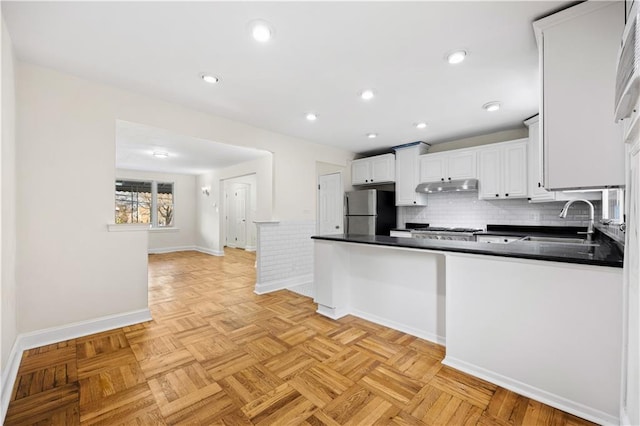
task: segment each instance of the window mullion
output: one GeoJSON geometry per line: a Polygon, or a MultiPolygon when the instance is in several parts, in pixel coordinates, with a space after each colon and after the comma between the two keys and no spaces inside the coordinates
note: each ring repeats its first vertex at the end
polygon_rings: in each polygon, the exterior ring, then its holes
{"type": "Polygon", "coordinates": [[[152,185],[151,210],[151,219],[152,227],[157,227],[158,225],[157,208],[157,200],[158,190],[157,181],[152,181],[152,185]]]}

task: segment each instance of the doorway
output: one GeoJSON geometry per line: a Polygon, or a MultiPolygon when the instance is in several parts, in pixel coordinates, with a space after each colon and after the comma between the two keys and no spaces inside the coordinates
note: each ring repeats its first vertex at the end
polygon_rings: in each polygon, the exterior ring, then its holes
{"type": "Polygon", "coordinates": [[[339,234],[343,233],[344,220],[343,215],[343,208],[344,198],[342,180],[342,175],[338,172],[318,176],[318,215],[317,230],[320,235],[335,234],[339,234]]]}
{"type": "Polygon", "coordinates": [[[256,231],[254,222],[255,218],[257,197],[257,182],[255,173],[249,175],[227,179],[221,182],[224,189],[224,215],[222,223],[223,231],[223,245],[232,248],[243,249],[247,251],[255,251],[257,243],[256,231]]]}

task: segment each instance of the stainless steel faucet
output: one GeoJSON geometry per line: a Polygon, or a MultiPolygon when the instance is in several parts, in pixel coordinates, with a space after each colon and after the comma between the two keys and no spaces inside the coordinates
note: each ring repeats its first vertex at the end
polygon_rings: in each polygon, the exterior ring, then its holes
{"type": "Polygon", "coordinates": [[[588,242],[591,242],[593,238],[594,228],[594,208],[593,204],[589,201],[584,199],[574,199],[576,200],[571,200],[566,203],[563,208],[559,216],[562,218],[566,218],[567,213],[569,208],[573,203],[578,202],[583,202],[589,205],[590,209],[590,219],[587,231],[586,233],[588,242]]]}

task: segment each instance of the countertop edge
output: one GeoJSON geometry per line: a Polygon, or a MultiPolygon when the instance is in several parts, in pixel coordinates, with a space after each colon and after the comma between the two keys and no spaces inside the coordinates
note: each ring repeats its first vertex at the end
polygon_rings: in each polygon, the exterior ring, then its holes
{"type": "Polygon", "coordinates": [[[623,268],[623,258],[619,261],[612,261],[597,259],[587,259],[563,257],[530,253],[518,253],[498,252],[490,250],[490,246],[483,249],[477,249],[461,247],[445,247],[436,245],[432,246],[421,246],[413,244],[403,244],[405,238],[391,237],[394,241],[364,241],[339,235],[320,235],[311,237],[312,239],[338,242],[357,244],[397,247],[420,250],[472,254],[511,258],[517,258],[533,260],[587,265],[619,268],[623,268]]]}

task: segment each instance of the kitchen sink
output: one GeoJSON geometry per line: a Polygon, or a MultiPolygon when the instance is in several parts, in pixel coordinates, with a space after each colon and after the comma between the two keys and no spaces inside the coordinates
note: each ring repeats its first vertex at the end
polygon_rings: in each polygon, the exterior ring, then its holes
{"type": "Polygon", "coordinates": [[[584,246],[597,246],[600,244],[590,242],[585,239],[579,238],[553,237],[526,236],[516,241],[531,242],[535,242],[549,244],[575,245],[584,246]]]}

